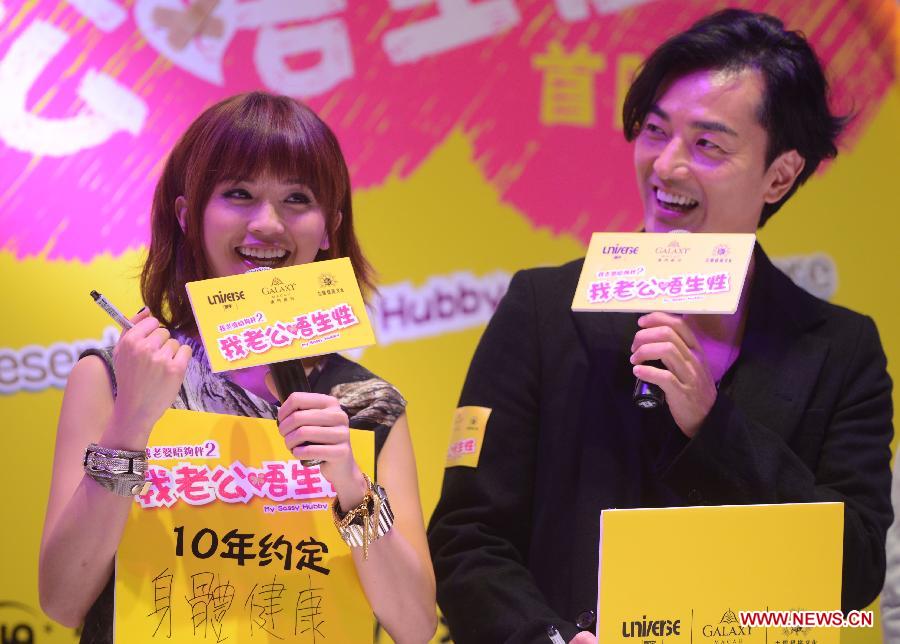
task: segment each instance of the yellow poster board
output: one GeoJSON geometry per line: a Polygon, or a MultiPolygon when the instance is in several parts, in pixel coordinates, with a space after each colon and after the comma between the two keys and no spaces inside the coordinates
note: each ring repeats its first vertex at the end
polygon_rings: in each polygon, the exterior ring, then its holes
{"type": "Polygon", "coordinates": [[[375,337],[351,263],[348,257],[187,283],[186,288],[212,370],[218,372],[267,364],[367,346],[375,343],[375,337]]]}
{"type": "Polygon", "coordinates": [[[756,238],[754,234],[732,233],[593,233],[572,304],[573,311],[587,311],[700,313],[733,314],[737,309],[756,238]]]}
{"type": "Polygon", "coordinates": [[[598,601],[598,638],[604,644],[615,642],[670,644],[786,644],[809,641],[819,644],[837,644],[840,640],[840,628],[816,627],[765,627],[741,626],[739,619],[740,611],[832,611],[840,609],[843,530],[843,503],[837,503],[794,504],[613,510],[602,512],[598,601]]]}
{"type": "MultiPolygon", "coordinates": [[[[316,467],[304,467],[290,456],[277,430],[275,421],[170,409],[154,428],[148,448],[151,488],[136,500],[117,554],[115,594],[115,641],[138,644],[165,641],[238,641],[303,643],[372,641],[375,620],[359,584],[349,547],[340,539],[331,519],[330,502],[335,493],[316,467]]],[[[374,463],[374,433],[351,429],[351,444],[356,460],[371,477],[374,463]]]]}

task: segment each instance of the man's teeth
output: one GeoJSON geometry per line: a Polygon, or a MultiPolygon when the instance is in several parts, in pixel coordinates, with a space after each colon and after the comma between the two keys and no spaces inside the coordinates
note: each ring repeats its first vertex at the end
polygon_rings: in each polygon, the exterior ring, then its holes
{"type": "Polygon", "coordinates": [[[283,249],[275,249],[273,248],[267,249],[244,247],[238,247],[237,250],[240,254],[249,257],[259,259],[281,259],[287,255],[287,251],[283,249]]]}
{"type": "Polygon", "coordinates": [[[657,189],[656,195],[659,200],[664,203],[669,204],[686,207],[691,207],[696,206],[698,202],[688,197],[666,192],[660,189],[657,189]]]}

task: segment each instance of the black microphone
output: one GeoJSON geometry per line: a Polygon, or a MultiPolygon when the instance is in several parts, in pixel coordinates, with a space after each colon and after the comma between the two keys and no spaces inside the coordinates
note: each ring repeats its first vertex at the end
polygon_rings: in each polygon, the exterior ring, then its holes
{"type": "MultiPolygon", "coordinates": [[[[633,393],[633,401],[636,406],[642,409],[655,409],[665,405],[665,393],[659,386],[636,378],[633,393]]],[[[664,369],[665,367],[661,360],[654,360],[643,363],[649,366],[664,369]]],[[[682,229],[676,229],[669,232],[674,233],[689,233],[689,231],[682,229]]]]}
{"type": "MultiPolygon", "coordinates": [[[[274,382],[278,399],[281,404],[294,392],[310,392],[311,389],[302,360],[298,358],[269,364],[269,369],[274,382]]],[[[322,459],[301,459],[301,464],[305,467],[312,467],[322,463],[322,459]]],[[[272,270],[268,267],[256,267],[246,272],[254,272],[272,270]]],[[[302,443],[302,447],[310,443],[302,443]]]]}
{"type": "Polygon", "coordinates": [[[293,359],[284,361],[273,363],[268,366],[272,375],[279,401],[283,404],[286,399],[295,391],[304,392],[310,392],[311,388],[301,359],[293,359]]]}
{"type": "MultiPolygon", "coordinates": [[[[268,366],[275,385],[279,401],[283,404],[286,399],[295,391],[304,392],[309,392],[311,389],[302,360],[303,359],[292,359],[280,362],[272,363],[268,366]]],[[[322,463],[322,459],[301,459],[301,464],[305,467],[312,467],[322,463]]],[[[305,442],[301,446],[310,444],[305,442]]]]}
{"type": "MultiPolygon", "coordinates": [[[[655,409],[665,404],[665,393],[658,385],[646,382],[636,377],[633,393],[633,401],[640,409],[655,409]]],[[[666,369],[661,360],[654,360],[644,363],[648,366],[664,369],[666,369]]]]}

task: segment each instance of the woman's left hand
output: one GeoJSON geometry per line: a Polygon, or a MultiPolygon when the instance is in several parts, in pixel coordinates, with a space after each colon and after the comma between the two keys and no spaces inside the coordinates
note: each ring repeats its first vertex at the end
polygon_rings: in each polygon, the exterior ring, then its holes
{"type": "Polygon", "coordinates": [[[339,503],[342,509],[353,508],[362,502],[367,487],[361,471],[354,458],[350,442],[349,419],[336,398],[322,394],[307,392],[293,392],[278,409],[278,427],[287,447],[298,460],[321,460],[320,471],[337,493],[339,503]]]}

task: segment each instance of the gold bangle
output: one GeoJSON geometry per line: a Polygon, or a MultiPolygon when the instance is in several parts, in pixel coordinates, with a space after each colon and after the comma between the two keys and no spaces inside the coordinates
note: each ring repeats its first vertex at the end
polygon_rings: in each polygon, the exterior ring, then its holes
{"type": "Polygon", "coordinates": [[[363,473],[367,488],[361,503],[344,514],[341,510],[337,497],[332,504],[332,514],[335,526],[344,541],[351,547],[362,547],[365,561],[368,556],[368,547],[374,541],[390,531],[393,524],[394,516],[384,489],[363,473]]]}

